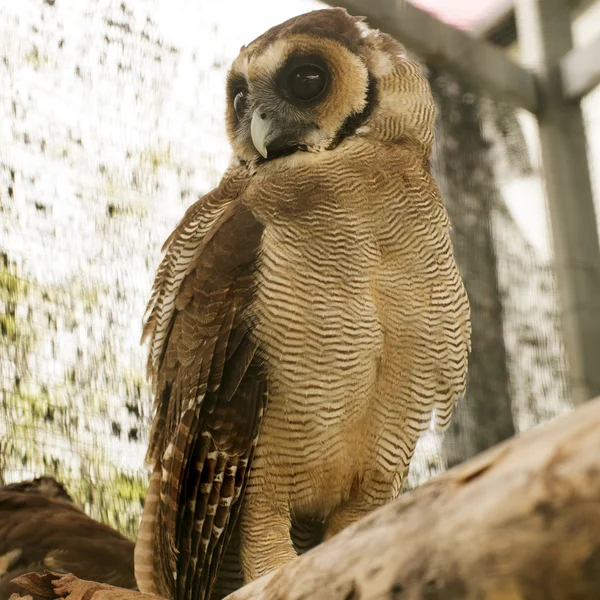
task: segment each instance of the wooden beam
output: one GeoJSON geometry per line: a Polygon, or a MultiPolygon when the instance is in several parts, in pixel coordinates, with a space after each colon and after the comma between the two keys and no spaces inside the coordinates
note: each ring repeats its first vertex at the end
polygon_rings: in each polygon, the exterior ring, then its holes
{"type": "MultiPolygon", "coordinates": [[[[499,41],[501,46],[506,47],[517,42],[517,38],[514,6],[516,0],[498,0],[498,5],[493,8],[493,12],[488,16],[486,15],[481,21],[470,28],[469,32],[476,37],[487,39],[491,41],[495,39],[499,41]]],[[[582,14],[592,6],[597,0],[569,0],[572,20],[582,14]]]]}
{"type": "Polygon", "coordinates": [[[560,66],[564,96],[571,100],[579,100],[593,89],[600,84],[600,36],[591,43],[585,47],[572,50],[565,56],[561,60],[560,66]]]}
{"type": "Polygon", "coordinates": [[[482,90],[498,99],[506,100],[533,113],[537,113],[539,105],[535,75],[521,67],[505,55],[503,51],[482,40],[477,39],[441,21],[403,0],[324,0],[327,5],[344,7],[355,16],[363,15],[367,17],[369,24],[391,35],[417,54],[430,66],[447,69],[471,87],[482,90]]]}
{"type": "MultiPolygon", "coordinates": [[[[226,600],[289,600],[312,599],[343,600],[418,599],[545,600],[561,598],[596,600],[600,597],[600,411],[600,398],[569,414],[490,449],[368,515],[338,535],[276,571],[232,593],[226,600]]],[[[28,574],[15,581],[37,600],[160,600],[155,596],[80,580],[71,575],[50,574],[28,574]]]]}
{"type": "Polygon", "coordinates": [[[569,8],[567,0],[520,0],[516,4],[517,25],[523,61],[537,65],[543,103],[538,118],[543,170],[553,236],[554,262],[560,299],[564,337],[570,369],[569,375],[573,400],[578,403],[600,394],[600,249],[587,154],[587,146],[581,105],[566,100],[563,95],[560,68],[561,60],[573,49],[569,8]]]}

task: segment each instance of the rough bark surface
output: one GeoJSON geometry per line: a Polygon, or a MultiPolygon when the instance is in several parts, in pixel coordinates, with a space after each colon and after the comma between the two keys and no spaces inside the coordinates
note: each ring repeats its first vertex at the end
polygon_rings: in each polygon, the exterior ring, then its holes
{"type": "MultiPolygon", "coordinates": [[[[283,568],[229,595],[228,600],[368,600],[383,599],[410,600],[557,600],[561,599],[596,600],[600,597],[600,397],[562,418],[498,445],[396,500],[283,568]]],[[[44,595],[31,585],[42,580],[32,575],[19,579],[26,589],[50,599],[84,600],[138,600],[138,594],[65,576],[54,583],[54,594],[44,595]]]]}
{"type": "Polygon", "coordinates": [[[12,581],[25,589],[28,594],[23,596],[13,594],[10,600],[16,600],[20,598],[24,600],[49,600],[57,598],[66,598],[72,600],[156,600],[160,597],[149,594],[145,594],[132,590],[80,579],[71,574],[61,574],[48,571],[44,574],[30,573],[19,577],[12,581]]]}

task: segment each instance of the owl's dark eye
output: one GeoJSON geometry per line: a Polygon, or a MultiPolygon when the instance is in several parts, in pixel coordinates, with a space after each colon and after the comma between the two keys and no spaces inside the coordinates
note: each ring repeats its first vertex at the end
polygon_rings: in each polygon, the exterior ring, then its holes
{"type": "Polygon", "coordinates": [[[288,86],[289,92],[294,99],[305,102],[315,100],[322,94],[325,89],[327,82],[327,76],[324,70],[316,65],[309,64],[298,67],[291,72],[288,78],[288,86]]]}
{"type": "Polygon", "coordinates": [[[239,90],[235,95],[233,103],[235,112],[238,118],[241,119],[244,115],[247,109],[247,94],[245,90],[239,90]]]}

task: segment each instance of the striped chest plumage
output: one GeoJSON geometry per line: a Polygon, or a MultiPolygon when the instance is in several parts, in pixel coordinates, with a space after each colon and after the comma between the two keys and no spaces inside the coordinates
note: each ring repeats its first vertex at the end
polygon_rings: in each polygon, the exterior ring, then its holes
{"type": "Polygon", "coordinates": [[[353,216],[336,207],[326,207],[292,223],[268,223],[262,237],[260,265],[254,309],[256,317],[255,332],[267,359],[273,393],[303,393],[308,399],[348,393],[363,385],[356,376],[366,364],[375,361],[383,340],[373,296],[372,278],[379,260],[379,252],[370,231],[353,216]]]}
{"type": "Polygon", "coordinates": [[[305,497],[296,497],[308,510],[337,504],[340,495],[356,472],[364,443],[368,405],[376,386],[377,372],[383,346],[383,336],[372,287],[372,278],[380,258],[371,232],[352,215],[335,206],[328,206],[292,223],[268,223],[263,234],[256,298],[253,307],[254,331],[266,363],[269,382],[269,399],[257,451],[257,464],[260,469],[261,445],[269,449],[270,477],[312,482],[305,497]]]}
{"type": "Polygon", "coordinates": [[[260,200],[250,204],[264,222],[255,298],[252,310],[253,331],[265,361],[269,379],[269,398],[253,468],[260,470],[265,460],[270,478],[295,481],[307,481],[306,497],[295,495],[299,510],[329,511],[352,486],[352,481],[381,468],[391,479],[398,479],[412,452],[412,439],[402,448],[403,437],[412,438],[406,421],[413,419],[415,438],[430,419],[436,393],[434,388],[437,371],[433,364],[439,344],[441,317],[434,301],[434,288],[445,283],[439,272],[444,258],[453,267],[452,256],[437,255],[438,241],[434,236],[444,237],[445,214],[431,194],[416,195],[400,180],[389,179],[382,187],[378,175],[390,165],[376,167],[372,150],[357,148],[353,152],[354,161],[365,165],[361,180],[349,187],[347,175],[313,171],[310,178],[301,172],[295,197],[282,197],[278,185],[261,187],[260,200]],[[425,394],[414,377],[416,368],[424,366],[425,394]],[[268,457],[261,453],[262,446],[269,449],[268,457]]]}

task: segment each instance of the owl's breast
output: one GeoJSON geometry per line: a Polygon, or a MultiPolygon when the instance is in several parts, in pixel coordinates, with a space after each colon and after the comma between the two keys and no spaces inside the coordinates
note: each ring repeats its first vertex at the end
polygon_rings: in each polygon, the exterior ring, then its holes
{"type": "Polygon", "coordinates": [[[310,491],[298,501],[305,508],[318,506],[325,509],[338,504],[342,491],[349,489],[362,453],[366,412],[377,383],[377,371],[383,347],[383,335],[374,300],[371,274],[378,259],[377,251],[369,235],[339,214],[334,228],[317,217],[305,227],[293,223],[266,225],[262,241],[258,283],[253,310],[253,328],[267,367],[269,382],[269,399],[259,441],[258,456],[269,461],[271,477],[290,477],[305,484],[310,491]]]}
{"type": "Polygon", "coordinates": [[[276,388],[314,398],[326,396],[329,403],[336,396],[344,396],[351,387],[371,386],[377,356],[382,344],[382,333],[373,294],[372,281],[379,259],[378,251],[370,232],[348,214],[315,214],[313,219],[304,219],[302,223],[274,223],[266,225],[262,241],[258,285],[254,309],[255,323],[254,330],[267,360],[271,379],[276,388]]]}

